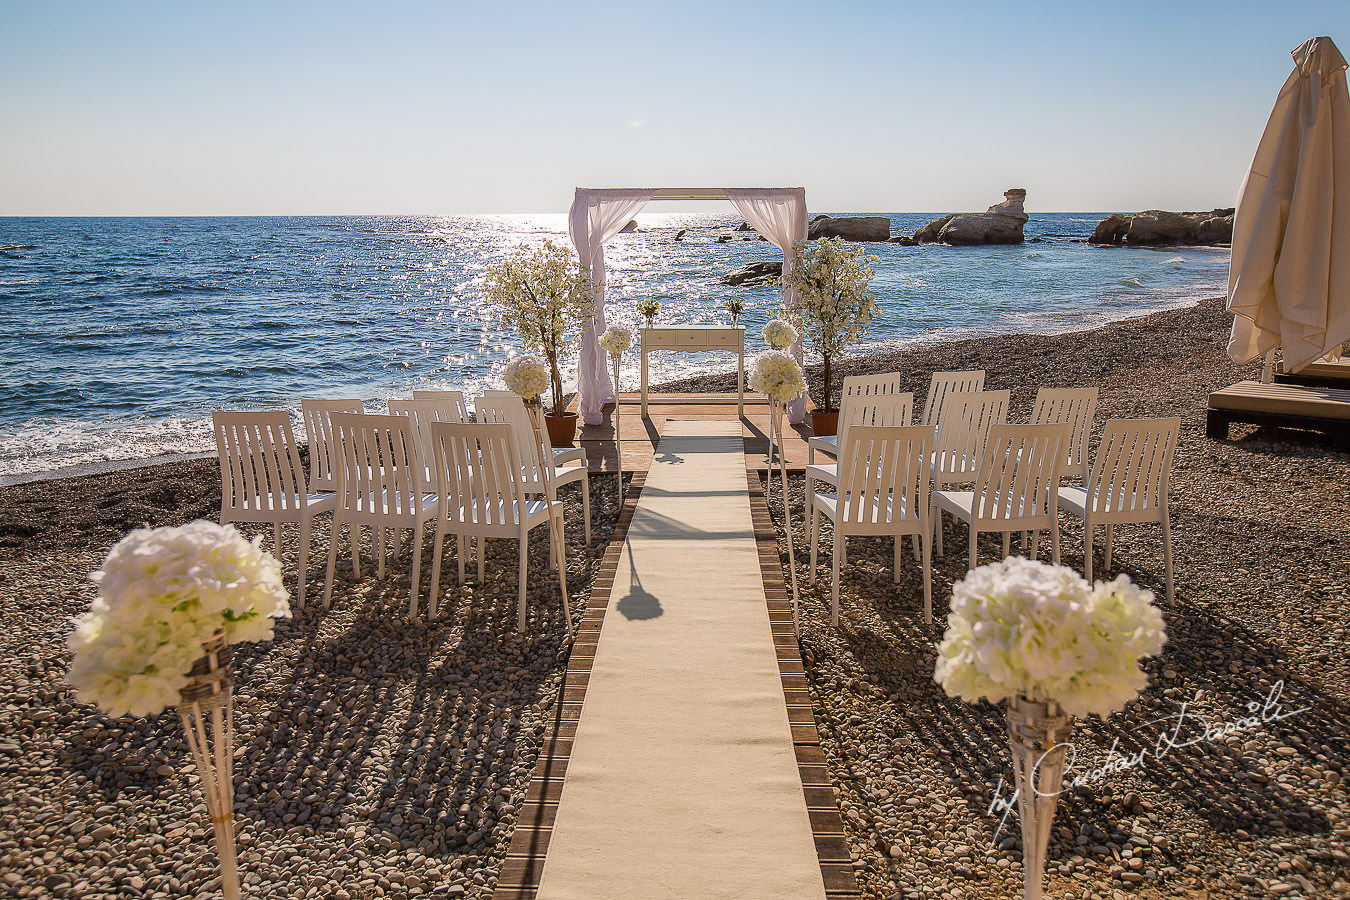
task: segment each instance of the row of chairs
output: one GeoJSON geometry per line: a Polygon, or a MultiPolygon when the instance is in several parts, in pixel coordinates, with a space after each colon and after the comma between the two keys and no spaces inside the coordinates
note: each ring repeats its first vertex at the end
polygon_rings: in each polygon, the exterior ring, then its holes
{"type": "Polygon", "coordinates": [[[575,483],[582,489],[585,542],[590,542],[589,474],[584,448],[552,448],[544,428],[537,434],[521,398],[507,391],[491,391],[476,399],[472,423],[461,392],[415,392],[413,400],[390,400],[388,415],[367,415],[360,400],[302,400],[302,415],[309,438],[310,470],[305,476],[288,412],[217,412],[212,416],[222,473],[222,522],[272,522],[278,552],[283,523],[295,523],[299,530],[297,603],[303,608],[312,522],[320,513],[334,513],[325,587],[325,606],[330,603],[340,528],[348,525],[353,573],[360,578],[359,539],[362,526],[373,528],[378,578],[384,575],[387,531],[394,531],[393,558],[397,558],[402,530],[413,532],[410,616],[417,613],[423,531],[433,517],[437,522],[428,615],[436,616],[443,540],[456,535],[459,579],[463,581],[466,538],[476,539],[479,581],[483,579],[485,538],[517,537],[520,541],[519,625],[524,623],[528,531],[542,523],[550,526],[550,565],[557,568],[566,605],[565,563],[562,506],[557,499],[557,489],[575,483]]]}
{"type": "Polygon", "coordinates": [[[1157,521],[1162,528],[1167,600],[1174,600],[1168,495],[1171,465],[1179,434],[1180,418],[1107,421],[1095,460],[1089,468],[1088,446],[1098,389],[1040,389],[1028,424],[1008,424],[1009,391],[985,391],[983,371],[935,373],[921,424],[912,426],[913,394],[900,391],[900,374],[846,378],[838,435],[811,439],[806,477],[813,582],[815,578],[821,515],[834,523],[832,617],[837,625],[840,566],[846,562],[845,538],[849,535],[893,536],[895,576],[898,581],[902,536],[911,535],[923,567],[925,620],[931,623],[931,543],[942,554],[942,513],[948,513],[969,524],[969,568],[976,565],[978,534],[1001,531],[1006,557],[1013,531],[1031,535],[1031,553],[1037,554],[1040,531],[1049,531],[1054,563],[1059,563],[1059,509],[1083,518],[1085,530],[1085,577],[1092,580],[1093,535],[1098,524],[1106,526],[1106,567],[1110,567],[1114,524],[1157,521]],[[835,464],[814,464],[816,450],[836,456],[835,464]],[[1077,477],[1079,485],[1060,486],[1064,476],[1077,477]],[[829,485],[834,491],[817,491],[817,483],[829,485]]]}

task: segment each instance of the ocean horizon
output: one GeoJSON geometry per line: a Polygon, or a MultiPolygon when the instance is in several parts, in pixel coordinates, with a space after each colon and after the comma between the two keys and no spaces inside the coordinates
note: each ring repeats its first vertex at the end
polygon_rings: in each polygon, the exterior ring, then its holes
{"type": "MultiPolygon", "coordinates": [[[[458,388],[469,394],[500,383],[499,370],[520,341],[499,328],[480,291],[484,269],[519,246],[549,239],[570,246],[564,214],[476,216],[200,217],[0,217],[0,350],[6,362],[0,381],[0,477],[214,450],[209,418],[213,409],[298,409],[302,396],[359,397],[373,410],[418,388],[458,388]]],[[[1082,330],[1225,293],[1228,249],[1093,247],[1084,241],[1106,212],[1032,214],[1022,245],[979,247],[863,245],[875,257],[878,321],[854,353],[1005,333],[1054,333],[1082,330]]],[[[763,348],[759,330],[781,301],[773,286],[730,288],[717,279],[752,261],[782,259],[775,246],[734,229],[742,221],[732,213],[639,214],[639,231],[617,236],[606,245],[609,321],[634,326],[638,300],[655,296],[663,324],[726,323],[723,299],[742,297],[749,355],[763,348]]],[[[652,382],[728,369],[731,355],[654,354],[652,382]]],[[[881,213],[890,217],[892,234],[910,233],[943,213],[881,213]]],[[[638,354],[627,355],[621,377],[625,390],[638,384],[638,354]]]]}

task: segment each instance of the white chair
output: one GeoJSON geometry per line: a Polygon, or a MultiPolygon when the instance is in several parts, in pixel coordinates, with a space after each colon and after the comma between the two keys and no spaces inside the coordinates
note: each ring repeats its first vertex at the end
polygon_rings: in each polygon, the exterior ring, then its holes
{"type": "Polygon", "coordinates": [[[412,419],[403,416],[334,413],[331,417],[338,448],[337,469],[338,489],[325,589],[325,607],[330,604],[336,559],[338,531],[346,523],[352,531],[352,563],[355,576],[360,577],[356,533],[360,526],[369,525],[375,529],[378,566],[377,577],[383,578],[385,558],[384,529],[413,529],[410,616],[415,616],[418,599],[423,523],[437,514],[439,497],[426,488],[425,469],[418,454],[416,431],[412,419]]]}
{"type": "Polygon", "coordinates": [[[1088,476],[1088,442],[1100,389],[1095,387],[1071,389],[1049,388],[1041,387],[1037,393],[1030,424],[1058,424],[1067,423],[1071,425],[1071,435],[1067,445],[1067,455],[1061,474],[1077,476],[1080,482],[1085,484],[1088,476]]]}
{"type": "Polygon", "coordinates": [[[465,399],[463,392],[458,390],[414,390],[411,397],[415,400],[438,400],[451,403],[458,413],[458,418],[447,417],[440,420],[450,422],[465,422],[469,421],[465,399]]]}
{"type": "Polygon", "coordinates": [[[1162,530],[1167,600],[1170,606],[1174,600],[1173,572],[1168,499],[1172,464],[1179,435],[1180,417],[1158,419],[1107,420],[1093,467],[1084,487],[1063,486],[1058,492],[1061,507],[1084,521],[1084,575],[1092,582],[1094,529],[1098,525],[1106,525],[1105,565],[1108,571],[1111,565],[1113,530],[1115,524],[1158,522],[1162,530]]]}
{"type": "Polygon", "coordinates": [[[843,432],[849,424],[886,425],[909,425],[912,416],[913,392],[900,392],[900,373],[889,373],[875,376],[848,376],[843,379],[843,392],[838,429],[836,435],[812,436],[808,441],[808,464],[814,463],[814,454],[817,449],[837,458],[837,451],[843,432]],[[904,403],[905,409],[902,415],[894,421],[872,421],[875,417],[870,411],[876,408],[872,402],[890,397],[908,398],[904,403]]]}
{"type": "MultiPolygon", "coordinates": [[[[916,535],[922,546],[925,621],[931,624],[931,530],[928,501],[934,433],[930,426],[850,426],[847,441],[842,445],[835,494],[808,492],[811,545],[811,578],[815,582],[821,513],[834,523],[832,567],[832,623],[839,623],[839,594],[840,569],[846,559],[845,538],[850,535],[885,535],[894,537],[894,578],[899,581],[901,537],[906,534],[916,535]]],[[[825,479],[812,471],[818,467],[808,466],[807,476],[812,482],[825,479]]]]}
{"type": "Polygon", "coordinates": [[[438,484],[438,475],[434,462],[433,443],[430,425],[435,422],[463,423],[462,404],[456,404],[452,398],[426,398],[410,400],[391,399],[388,403],[388,414],[406,416],[412,420],[417,438],[419,457],[426,470],[427,487],[432,488],[438,484]]]}
{"type": "Polygon", "coordinates": [[[456,535],[459,543],[459,580],[465,576],[461,536],[470,535],[484,540],[492,538],[514,538],[519,541],[518,630],[525,626],[529,530],[543,524],[550,529],[550,549],[558,574],[569,638],[572,632],[565,577],[566,568],[562,553],[563,504],[555,500],[527,501],[512,426],[505,424],[466,424],[436,423],[432,425],[435,466],[440,472],[441,490],[434,549],[429,617],[436,615],[443,542],[448,533],[456,535]]]}
{"type": "Polygon", "coordinates": [[[301,399],[301,405],[303,418],[308,438],[310,469],[309,491],[313,492],[324,491],[336,491],[337,486],[334,462],[337,456],[337,446],[333,436],[331,417],[332,413],[364,413],[362,401],[355,399],[301,399]]]}
{"type": "MultiPolygon", "coordinates": [[[[575,461],[583,463],[587,463],[587,453],[584,447],[580,446],[570,447],[554,447],[545,427],[541,427],[541,439],[556,464],[575,461]]],[[[509,398],[513,397],[519,400],[521,396],[510,390],[487,389],[479,396],[491,399],[509,398]]]]}
{"type": "MultiPolygon", "coordinates": [[[[937,489],[969,485],[975,482],[979,463],[991,426],[1006,423],[1010,390],[967,392],[947,391],[942,398],[942,408],[936,419],[936,449],[933,462],[933,487],[937,489]]],[[[942,515],[939,510],[932,518],[936,533],[936,551],[940,556],[943,552],[942,515]]]]}
{"type": "MultiPolygon", "coordinates": [[[[1057,518],[1058,482],[1071,427],[1067,424],[1049,425],[994,424],[990,427],[972,491],[935,490],[932,495],[933,511],[943,510],[968,523],[970,528],[968,569],[974,569],[977,559],[977,540],[979,532],[1003,532],[1003,556],[1008,555],[1012,531],[1051,531],[1053,562],[1059,565],[1060,551],[1057,518]]],[[[1038,543],[1033,539],[1033,557],[1038,543]]]]}
{"type": "Polygon", "coordinates": [[[584,462],[570,465],[560,464],[555,456],[547,473],[543,469],[541,452],[549,448],[546,429],[541,427],[540,436],[536,438],[534,428],[523,401],[517,394],[484,396],[475,400],[475,410],[478,423],[503,423],[511,425],[516,437],[518,458],[522,465],[524,488],[527,495],[543,495],[549,500],[557,500],[557,489],[572,483],[580,484],[582,493],[585,542],[589,545],[591,538],[589,479],[588,465],[584,462]]]}
{"type": "Polygon", "coordinates": [[[333,493],[312,493],[307,491],[305,474],[288,413],[284,411],[266,412],[217,412],[212,417],[220,464],[222,484],[221,525],[235,522],[272,523],[274,527],[274,550],[280,558],[282,523],[296,523],[299,533],[296,604],[303,610],[312,522],[316,515],[334,510],[336,499],[333,493]]]}
{"type": "Polygon", "coordinates": [[[984,390],[985,374],[983,370],[936,372],[931,376],[930,386],[925,402],[924,414],[920,424],[937,427],[943,404],[948,394],[979,392],[984,390]]]}

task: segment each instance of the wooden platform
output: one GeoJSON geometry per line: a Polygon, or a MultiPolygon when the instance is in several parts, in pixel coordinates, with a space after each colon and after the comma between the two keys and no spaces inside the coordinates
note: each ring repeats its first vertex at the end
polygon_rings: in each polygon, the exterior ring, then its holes
{"type": "MultiPolygon", "coordinates": [[[[620,393],[620,439],[622,443],[624,470],[645,472],[650,468],[659,438],[667,419],[703,421],[741,421],[747,470],[766,470],[769,443],[770,415],[768,400],[762,395],[746,394],[743,416],[737,417],[737,396],[733,393],[670,394],[648,394],[648,417],[642,418],[640,393],[620,393]]],[[[608,404],[603,409],[604,419],[600,424],[579,426],[578,440],[586,450],[591,472],[613,473],[616,465],[614,405],[608,404]]],[[[807,439],[810,435],[809,422],[794,426],[785,424],[788,469],[794,472],[804,471],[807,460],[807,439]]],[[[575,398],[569,409],[576,412],[575,398]]]]}
{"type": "Polygon", "coordinates": [[[1268,384],[1252,381],[1244,381],[1210,394],[1206,420],[1208,438],[1226,441],[1230,423],[1245,423],[1265,426],[1307,429],[1330,434],[1337,449],[1350,450],[1350,390],[1285,384],[1268,384]]]}

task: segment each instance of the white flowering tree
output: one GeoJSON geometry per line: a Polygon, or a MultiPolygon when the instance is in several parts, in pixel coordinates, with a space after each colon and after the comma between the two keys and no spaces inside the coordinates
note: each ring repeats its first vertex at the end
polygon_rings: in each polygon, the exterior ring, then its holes
{"type": "Polygon", "coordinates": [[[534,249],[522,248],[508,259],[487,269],[484,289],[488,300],[500,308],[501,323],[516,330],[524,344],[538,350],[548,364],[549,369],[553,415],[561,415],[563,392],[558,360],[580,333],[582,325],[593,317],[593,300],[589,285],[571,251],[546,239],[542,245],[534,249]]]}
{"type": "Polygon", "coordinates": [[[834,411],[832,388],[832,365],[848,346],[865,336],[876,313],[875,299],[868,286],[876,273],[870,266],[878,261],[876,257],[863,255],[861,248],[839,240],[821,239],[813,246],[797,244],[797,263],[783,279],[783,286],[796,289],[801,300],[798,308],[783,311],[802,332],[802,336],[823,358],[822,412],[834,411]]]}

